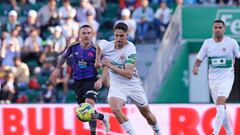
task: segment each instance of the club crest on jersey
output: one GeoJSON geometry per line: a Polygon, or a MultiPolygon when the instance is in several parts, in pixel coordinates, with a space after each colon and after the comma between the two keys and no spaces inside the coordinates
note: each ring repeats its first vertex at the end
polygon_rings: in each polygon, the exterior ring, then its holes
{"type": "Polygon", "coordinates": [[[126,58],[124,56],[120,56],[120,59],[123,60],[126,58]]]}
{"type": "Polygon", "coordinates": [[[225,52],[226,50],[226,48],[221,49],[225,52]]]}
{"type": "Polygon", "coordinates": [[[95,56],[94,55],[92,52],[88,52],[88,56],[91,57],[95,56]]]}

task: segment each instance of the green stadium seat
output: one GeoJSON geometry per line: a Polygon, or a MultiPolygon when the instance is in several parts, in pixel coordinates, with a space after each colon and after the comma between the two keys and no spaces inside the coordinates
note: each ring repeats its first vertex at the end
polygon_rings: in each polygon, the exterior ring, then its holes
{"type": "Polygon", "coordinates": [[[76,98],[74,90],[69,89],[67,94],[66,103],[72,103],[76,102],[76,98]]]}
{"type": "Polygon", "coordinates": [[[49,76],[47,76],[39,75],[38,77],[38,81],[40,85],[47,84],[45,83],[49,80],[49,76]]]}
{"type": "Polygon", "coordinates": [[[40,91],[33,89],[28,89],[26,92],[26,93],[28,100],[29,103],[38,103],[36,102],[40,101],[41,94],[40,91]]]}

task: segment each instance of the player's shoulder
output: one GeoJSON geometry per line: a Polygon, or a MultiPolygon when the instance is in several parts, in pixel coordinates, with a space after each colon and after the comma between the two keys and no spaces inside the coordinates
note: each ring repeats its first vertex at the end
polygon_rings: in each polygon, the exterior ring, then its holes
{"type": "Polygon", "coordinates": [[[212,38],[207,38],[209,39],[205,39],[204,42],[206,44],[214,42],[214,39],[212,38]]]}
{"type": "Polygon", "coordinates": [[[111,42],[104,39],[102,39],[98,41],[97,44],[97,45],[101,46],[105,45],[103,46],[110,44],[111,42]]]}
{"type": "Polygon", "coordinates": [[[133,43],[130,41],[128,41],[127,47],[130,48],[136,48],[134,44],[135,43],[133,43]]]}
{"type": "Polygon", "coordinates": [[[224,37],[227,42],[232,42],[237,43],[237,41],[235,39],[228,36],[226,36],[224,37]]]}
{"type": "Polygon", "coordinates": [[[68,48],[73,47],[80,44],[80,42],[79,41],[75,41],[75,42],[69,44],[68,47],[68,48]]]}

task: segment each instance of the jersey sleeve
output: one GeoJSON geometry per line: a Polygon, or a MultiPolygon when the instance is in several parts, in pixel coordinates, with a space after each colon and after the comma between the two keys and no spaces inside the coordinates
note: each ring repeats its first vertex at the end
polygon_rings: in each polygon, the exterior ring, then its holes
{"type": "Polygon", "coordinates": [[[233,50],[235,57],[240,58],[240,50],[238,49],[240,49],[238,44],[236,40],[233,40],[233,50]]]}
{"type": "Polygon", "coordinates": [[[136,49],[134,45],[131,45],[130,47],[126,49],[126,53],[124,54],[126,54],[125,65],[128,65],[135,64],[136,60],[136,49]]]}
{"type": "Polygon", "coordinates": [[[204,59],[207,55],[207,41],[205,40],[200,50],[196,56],[197,59],[201,61],[205,60],[204,59]]]}

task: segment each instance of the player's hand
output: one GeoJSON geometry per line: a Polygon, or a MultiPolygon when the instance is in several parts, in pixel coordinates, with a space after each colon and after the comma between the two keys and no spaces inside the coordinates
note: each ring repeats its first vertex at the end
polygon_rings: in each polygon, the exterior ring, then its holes
{"type": "Polygon", "coordinates": [[[95,68],[98,69],[102,67],[102,63],[101,65],[100,61],[96,60],[94,64],[95,68]]]}
{"type": "Polygon", "coordinates": [[[98,90],[102,88],[102,81],[103,80],[99,79],[95,82],[94,87],[94,89],[98,90]]]}
{"type": "Polygon", "coordinates": [[[195,66],[194,66],[192,70],[192,72],[194,75],[198,75],[198,72],[199,68],[195,66]]]}
{"type": "Polygon", "coordinates": [[[60,75],[60,69],[57,68],[55,69],[54,70],[51,74],[50,76],[50,80],[54,85],[57,84],[57,80],[60,75]]]}
{"type": "Polygon", "coordinates": [[[111,64],[111,62],[105,57],[103,57],[102,62],[103,65],[106,66],[110,68],[111,64]]]}

